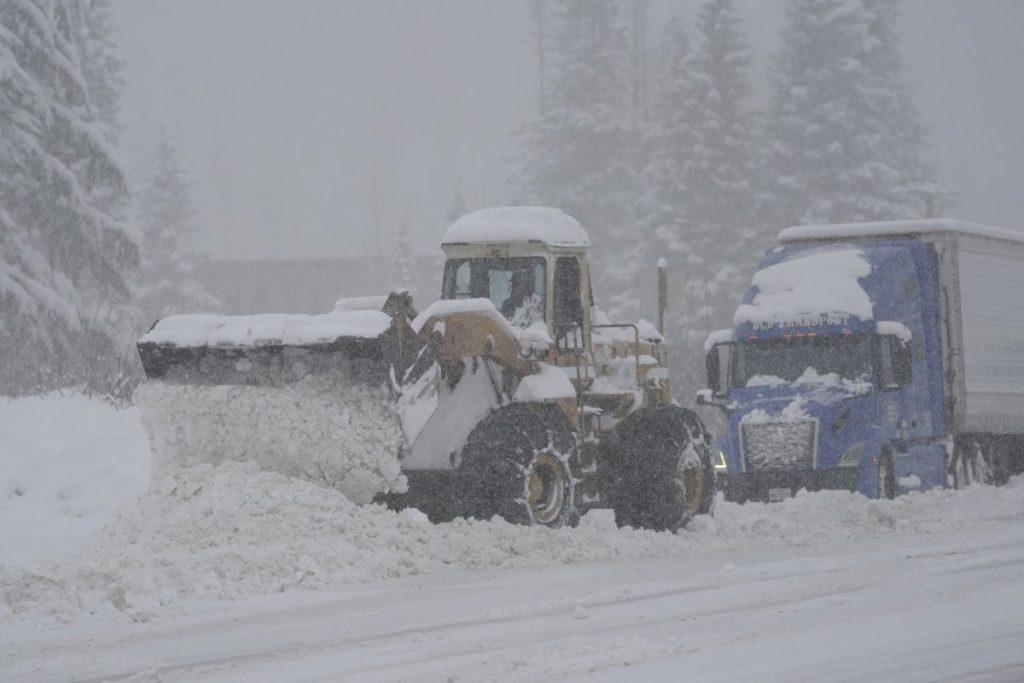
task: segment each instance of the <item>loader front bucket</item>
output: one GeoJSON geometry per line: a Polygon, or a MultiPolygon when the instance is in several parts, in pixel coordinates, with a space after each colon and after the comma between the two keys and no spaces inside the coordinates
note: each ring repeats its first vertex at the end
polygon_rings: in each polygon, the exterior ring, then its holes
{"type": "Polygon", "coordinates": [[[422,346],[401,316],[391,316],[379,311],[351,311],[315,316],[173,316],[157,323],[137,344],[147,379],[137,391],[137,400],[152,447],[154,474],[176,464],[219,463],[229,460],[253,460],[263,468],[333,486],[356,503],[367,503],[376,493],[403,489],[399,460],[403,437],[395,405],[397,383],[422,346]]]}

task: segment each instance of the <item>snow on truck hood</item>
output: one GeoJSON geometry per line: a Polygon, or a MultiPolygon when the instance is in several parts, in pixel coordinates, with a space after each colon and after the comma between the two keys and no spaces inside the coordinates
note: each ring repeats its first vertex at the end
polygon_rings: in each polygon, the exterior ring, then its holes
{"type": "Polygon", "coordinates": [[[590,247],[589,236],[576,219],[557,209],[542,207],[495,207],[477,210],[463,216],[449,227],[442,239],[442,245],[455,244],[508,242],[527,242],[532,241],[559,246],[590,247]]]}
{"type": "Polygon", "coordinates": [[[266,343],[301,344],[329,342],[341,337],[376,338],[385,332],[391,324],[391,318],[381,311],[365,310],[361,311],[338,311],[320,315],[274,314],[227,316],[199,314],[173,315],[158,321],[150,331],[140,339],[140,343],[153,343],[186,347],[217,346],[250,346],[266,343]]]}
{"type": "Polygon", "coordinates": [[[873,319],[873,305],[868,295],[858,281],[871,273],[871,267],[862,250],[853,248],[815,250],[761,269],[754,274],[752,285],[757,289],[751,303],[740,305],[734,317],[734,324],[752,323],[756,325],[813,326],[833,316],[852,317],[865,321],[873,319]]]}

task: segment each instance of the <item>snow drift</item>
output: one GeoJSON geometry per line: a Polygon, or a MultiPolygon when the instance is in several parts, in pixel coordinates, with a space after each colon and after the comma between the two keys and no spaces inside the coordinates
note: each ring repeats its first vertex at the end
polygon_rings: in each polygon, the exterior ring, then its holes
{"type": "MultiPolygon", "coordinates": [[[[52,555],[16,565],[5,558],[0,568],[0,623],[42,626],[87,620],[146,621],[195,601],[228,600],[283,591],[334,588],[395,577],[460,569],[528,567],[630,558],[685,556],[712,550],[788,546],[824,546],[848,539],[939,533],[989,519],[1024,517],[1024,479],[1015,479],[1007,486],[913,493],[892,501],[872,501],[848,492],[801,493],[783,503],[735,505],[719,500],[715,518],[698,518],[680,535],[616,527],[609,511],[591,511],[575,530],[513,526],[500,519],[432,525],[415,509],[397,513],[379,505],[356,505],[338,490],[303,479],[261,469],[255,462],[230,461],[222,463],[173,464],[156,474],[147,495],[129,488],[121,492],[126,509],[87,544],[62,556],[52,555]]],[[[52,401],[38,401],[20,415],[31,424],[17,454],[6,453],[6,465],[37,458],[50,430],[45,417],[56,412],[52,401]]],[[[84,462],[103,458],[139,443],[104,444],[98,434],[75,454],[84,462]]],[[[0,508],[0,531],[23,520],[12,513],[13,493],[8,493],[7,506],[0,508]]],[[[55,497],[34,510],[41,519],[58,518],[61,501],[55,497]]],[[[33,491],[49,473],[23,468],[23,485],[33,491]]],[[[121,457],[121,464],[107,463],[110,481],[117,481],[131,458],[121,457]]],[[[93,477],[82,484],[110,488],[102,478],[93,477]]],[[[69,422],[72,430],[88,430],[87,420],[69,422]]],[[[78,405],[100,415],[112,408],[78,405]]]]}

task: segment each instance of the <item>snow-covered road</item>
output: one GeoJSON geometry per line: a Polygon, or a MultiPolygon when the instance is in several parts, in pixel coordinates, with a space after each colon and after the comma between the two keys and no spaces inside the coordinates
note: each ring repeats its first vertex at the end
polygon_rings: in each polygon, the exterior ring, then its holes
{"type": "Polygon", "coordinates": [[[1024,681],[1024,525],[1015,519],[976,523],[973,527],[921,538],[899,537],[805,547],[695,553],[689,556],[579,564],[545,568],[463,571],[395,579],[344,590],[292,593],[196,607],[185,614],[155,623],[98,629],[88,625],[3,639],[0,667],[8,680],[36,681],[97,680],[222,681],[480,681],[488,680],[671,681],[1007,681],[1024,681]]]}
{"type": "Polygon", "coordinates": [[[617,528],[605,510],[586,514],[578,528],[555,530],[514,526],[500,520],[431,525],[416,511],[396,513],[377,505],[356,506],[335,490],[242,463],[182,467],[149,482],[148,454],[136,410],[120,411],[77,396],[0,402],[0,522],[0,681],[458,681],[519,680],[624,681],[1024,681],[1024,477],[1003,486],[909,494],[892,501],[872,501],[844,492],[805,494],[774,505],[719,503],[715,519],[699,518],[679,535],[617,528]]]}

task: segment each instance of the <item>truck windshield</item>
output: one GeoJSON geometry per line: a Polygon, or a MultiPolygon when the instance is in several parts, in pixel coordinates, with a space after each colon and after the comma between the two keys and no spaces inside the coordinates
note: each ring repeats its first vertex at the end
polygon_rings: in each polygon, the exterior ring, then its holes
{"type": "Polygon", "coordinates": [[[546,297],[546,270],[545,259],[538,257],[519,257],[521,258],[451,259],[446,263],[443,290],[443,299],[488,298],[513,326],[525,328],[538,321],[544,321],[546,297]]]}
{"type": "Polygon", "coordinates": [[[731,369],[731,382],[733,386],[767,385],[780,382],[793,383],[800,381],[812,382],[824,375],[834,374],[847,381],[868,382],[872,381],[872,344],[870,335],[852,335],[848,336],[804,336],[779,339],[745,340],[736,344],[731,369]]]}

